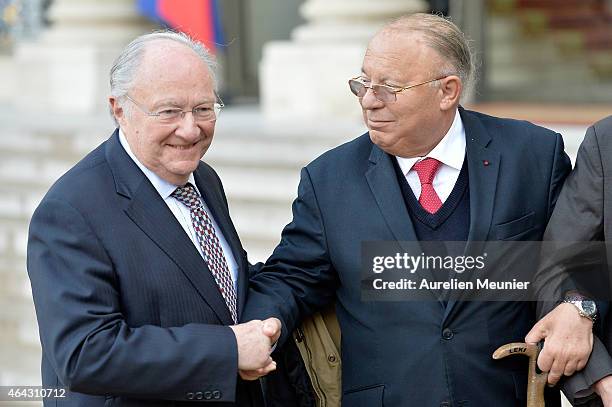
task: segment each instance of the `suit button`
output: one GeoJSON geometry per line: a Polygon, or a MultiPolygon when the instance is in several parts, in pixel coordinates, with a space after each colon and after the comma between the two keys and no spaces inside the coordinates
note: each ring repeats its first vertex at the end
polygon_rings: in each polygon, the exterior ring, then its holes
{"type": "Polygon", "coordinates": [[[441,402],[440,405],[440,407],[451,407],[451,406],[450,402],[448,402],[444,401],[446,402],[441,402]]]}
{"type": "Polygon", "coordinates": [[[452,330],[448,328],[446,328],[442,331],[442,335],[443,339],[448,340],[452,339],[454,336],[454,334],[452,330]]]}
{"type": "Polygon", "coordinates": [[[212,397],[212,392],[208,391],[204,392],[204,397],[206,400],[210,400],[212,397]]]}
{"type": "Polygon", "coordinates": [[[201,392],[196,392],[195,394],[195,398],[198,400],[202,400],[203,398],[203,393],[201,392]]]}
{"type": "Polygon", "coordinates": [[[194,393],[190,392],[186,393],[186,398],[189,400],[193,400],[194,398],[194,393]]]}
{"type": "Polygon", "coordinates": [[[220,391],[216,390],[212,392],[212,395],[213,399],[217,399],[217,400],[221,398],[222,393],[220,391]]]}

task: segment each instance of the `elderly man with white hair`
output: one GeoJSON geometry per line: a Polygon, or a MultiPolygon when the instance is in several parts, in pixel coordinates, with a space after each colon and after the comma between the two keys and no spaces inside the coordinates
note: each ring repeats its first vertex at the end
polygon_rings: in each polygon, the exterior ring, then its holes
{"type": "Polygon", "coordinates": [[[44,388],[66,388],[65,397],[45,399],[45,405],[100,407],[193,405],[193,401],[206,401],[209,406],[261,406],[260,383],[245,381],[251,371],[262,375],[276,368],[269,354],[280,329],[277,319],[238,324],[246,298],[249,264],[231,220],[221,182],[214,170],[200,160],[211,145],[218,112],[223,105],[216,92],[212,58],[203,46],[182,33],[160,32],[141,36],[128,45],[112,67],[110,109],[118,126],[113,135],[60,178],[50,189],[33,215],[29,234],[27,264],[33,292],[43,349],[42,378],[44,388]]]}

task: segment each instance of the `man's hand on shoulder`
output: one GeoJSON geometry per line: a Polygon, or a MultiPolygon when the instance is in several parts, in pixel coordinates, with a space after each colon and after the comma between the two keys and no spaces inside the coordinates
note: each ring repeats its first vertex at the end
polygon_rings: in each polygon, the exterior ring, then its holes
{"type": "Polygon", "coordinates": [[[276,364],[271,357],[272,347],[276,342],[280,336],[281,330],[281,324],[279,320],[275,318],[269,318],[264,321],[258,320],[254,320],[244,323],[230,326],[236,337],[238,352],[238,367],[240,375],[244,380],[254,380],[271,372],[276,369],[276,364]]]}
{"type": "Polygon", "coordinates": [[[543,371],[548,373],[548,384],[555,385],[563,375],[569,376],[584,368],[590,355],[593,344],[593,322],[588,318],[581,316],[573,304],[561,303],[533,326],[524,340],[528,343],[537,343],[544,339],[544,346],[538,358],[538,367],[543,371]]]}

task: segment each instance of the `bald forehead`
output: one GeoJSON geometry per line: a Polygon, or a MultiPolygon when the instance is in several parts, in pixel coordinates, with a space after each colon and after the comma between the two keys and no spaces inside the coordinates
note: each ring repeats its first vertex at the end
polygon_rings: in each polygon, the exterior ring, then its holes
{"type": "Polygon", "coordinates": [[[390,29],[383,29],[372,38],[368,45],[366,52],[366,56],[376,54],[392,59],[401,58],[409,54],[414,58],[425,57],[430,61],[435,61],[435,63],[439,63],[445,59],[433,48],[429,44],[421,33],[415,31],[390,29]]]}
{"type": "Polygon", "coordinates": [[[207,65],[196,52],[186,45],[172,40],[163,39],[160,39],[149,42],[144,48],[142,59],[136,72],[135,79],[136,85],[143,85],[147,86],[149,82],[161,80],[169,80],[173,78],[190,78],[195,81],[211,82],[212,87],[212,73],[207,65]]]}
{"type": "Polygon", "coordinates": [[[428,46],[419,33],[398,32],[397,30],[384,30],[375,35],[370,42],[365,54],[362,66],[362,73],[371,80],[378,83],[385,83],[395,86],[404,86],[409,83],[419,80],[424,80],[435,74],[442,61],[438,53],[428,46]]]}
{"type": "Polygon", "coordinates": [[[393,31],[381,31],[371,39],[366,50],[365,59],[372,57],[388,59],[405,59],[409,54],[411,58],[418,58],[426,55],[430,56],[435,55],[435,51],[428,46],[419,34],[401,32],[393,31]]]}
{"type": "Polygon", "coordinates": [[[401,50],[409,47],[412,48],[427,46],[421,33],[412,31],[391,29],[387,28],[380,31],[371,39],[368,45],[368,49],[375,45],[378,47],[383,46],[388,49],[396,49],[401,50]]]}
{"type": "Polygon", "coordinates": [[[167,39],[156,39],[146,44],[144,48],[143,62],[147,62],[147,64],[143,63],[142,65],[147,65],[153,63],[163,63],[167,64],[168,62],[172,61],[172,57],[178,57],[191,59],[192,58],[198,59],[204,64],[196,53],[188,46],[179,42],[167,39]]]}

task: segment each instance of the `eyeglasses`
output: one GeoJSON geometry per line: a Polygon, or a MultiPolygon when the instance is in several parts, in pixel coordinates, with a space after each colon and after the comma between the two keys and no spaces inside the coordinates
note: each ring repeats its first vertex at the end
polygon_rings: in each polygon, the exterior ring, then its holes
{"type": "Polygon", "coordinates": [[[217,101],[213,103],[206,103],[196,106],[191,110],[184,111],[178,108],[163,108],[156,112],[150,112],[128,95],[125,96],[129,100],[145,114],[148,116],[157,118],[158,121],[165,124],[170,124],[175,123],[184,118],[185,114],[191,112],[195,121],[211,121],[216,120],[219,115],[221,110],[224,106],[223,102],[215,92],[215,94],[217,101]]]}
{"type": "Polygon", "coordinates": [[[366,95],[368,89],[372,90],[376,99],[385,103],[394,103],[397,99],[397,93],[419,86],[446,78],[449,75],[445,75],[440,77],[405,87],[394,87],[389,85],[379,84],[367,84],[362,77],[357,77],[353,78],[348,81],[351,92],[361,99],[366,95]]]}

